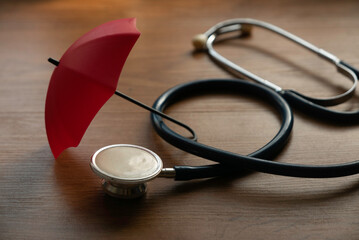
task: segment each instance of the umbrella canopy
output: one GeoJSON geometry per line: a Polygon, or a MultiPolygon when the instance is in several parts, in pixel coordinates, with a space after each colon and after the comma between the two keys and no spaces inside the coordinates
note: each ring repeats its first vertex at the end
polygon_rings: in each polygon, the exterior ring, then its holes
{"type": "Polygon", "coordinates": [[[136,18],[129,18],[108,22],[93,29],[81,37],[69,47],[60,60],[52,75],[49,85],[46,99],[45,110],[45,122],[47,135],[50,147],[55,158],[59,156],[62,151],[69,147],[76,147],[80,142],[85,132],[92,120],[100,109],[115,92],[120,74],[127,57],[139,36],[140,32],[136,28],[136,18]]]}

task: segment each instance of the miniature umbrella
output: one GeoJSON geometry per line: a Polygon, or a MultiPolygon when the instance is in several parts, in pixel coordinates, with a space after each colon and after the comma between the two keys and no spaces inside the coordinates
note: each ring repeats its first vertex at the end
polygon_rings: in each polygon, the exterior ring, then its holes
{"type": "Polygon", "coordinates": [[[195,139],[196,137],[192,129],[160,112],[145,105],[123,94],[116,90],[117,85],[120,74],[127,57],[139,36],[140,32],[136,28],[136,18],[129,18],[108,22],[93,29],[81,37],[69,47],[59,62],[50,58],[49,61],[57,66],[52,74],[47,93],[45,108],[45,122],[47,135],[50,147],[55,158],[59,156],[62,151],[69,147],[74,147],[78,146],[85,132],[92,120],[100,109],[114,93],[142,107],[174,122],[180,125],[190,131],[195,139]]]}

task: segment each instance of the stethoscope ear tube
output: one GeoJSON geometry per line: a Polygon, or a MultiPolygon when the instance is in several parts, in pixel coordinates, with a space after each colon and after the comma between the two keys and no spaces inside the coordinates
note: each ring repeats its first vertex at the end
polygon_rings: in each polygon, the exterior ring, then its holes
{"type": "MultiPolygon", "coordinates": [[[[282,97],[288,101],[290,105],[299,110],[306,113],[310,116],[325,120],[327,122],[337,123],[344,124],[353,124],[359,122],[359,111],[339,111],[330,109],[325,107],[326,106],[336,105],[334,100],[334,104],[330,104],[331,102],[324,101],[324,104],[321,99],[311,98],[293,90],[283,90],[279,92],[282,96],[282,97]]],[[[357,69],[341,60],[337,66],[339,71],[349,77],[355,78],[359,77],[359,72],[357,69]],[[350,74],[349,73],[348,69],[354,73],[350,74]]],[[[352,95],[352,93],[341,99],[348,100],[352,95]]]]}
{"type": "Polygon", "coordinates": [[[306,113],[310,116],[318,118],[323,119],[327,122],[351,124],[359,122],[359,111],[355,111],[347,112],[332,110],[322,106],[314,103],[311,101],[307,100],[305,96],[303,96],[299,93],[293,90],[282,90],[281,94],[285,100],[286,99],[290,105],[299,110],[306,113]]]}
{"type": "Polygon", "coordinates": [[[357,77],[358,79],[359,77],[359,73],[358,69],[357,69],[349,64],[343,61],[340,61],[340,63],[354,72],[357,77]]]}
{"type": "MultiPolygon", "coordinates": [[[[230,19],[217,24],[201,35],[201,45],[196,41],[195,40],[196,46],[200,45],[200,50],[205,50],[212,59],[222,67],[228,71],[237,75],[243,76],[278,92],[282,92],[282,88],[267,80],[262,78],[251,72],[243,68],[221,55],[214,49],[213,45],[217,37],[228,32],[240,32],[242,31],[247,32],[250,26],[254,26],[261,27],[286,38],[306,48],[334,65],[340,73],[349,78],[354,84],[345,92],[332,97],[322,98],[315,98],[303,95],[296,92],[294,92],[302,98],[299,98],[308,100],[301,104],[306,106],[308,101],[312,102],[314,104],[322,106],[334,106],[342,103],[350,99],[354,94],[358,81],[359,71],[350,65],[342,61],[334,55],[324,50],[319,48],[308,42],[280,28],[265,22],[253,19],[230,19]]],[[[340,112],[336,112],[336,116],[340,114],[340,112]]],[[[348,116],[344,112],[343,117],[348,116]]]]}

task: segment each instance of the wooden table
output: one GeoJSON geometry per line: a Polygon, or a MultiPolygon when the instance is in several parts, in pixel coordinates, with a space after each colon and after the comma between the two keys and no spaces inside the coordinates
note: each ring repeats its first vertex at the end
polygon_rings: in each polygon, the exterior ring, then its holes
{"type": "MultiPolygon", "coordinates": [[[[153,130],[147,112],[114,96],[105,105],[94,119],[78,148],[69,148],[55,161],[48,145],[44,124],[44,108],[46,93],[53,66],[46,61],[48,57],[59,59],[70,44],[88,30],[109,20],[128,17],[137,17],[138,28],[142,33],[123,69],[118,88],[124,92],[150,105],[160,94],[176,84],[198,79],[233,77],[217,66],[203,53],[194,53],[191,44],[191,36],[203,32],[216,23],[229,18],[246,17],[264,20],[281,27],[336,55],[359,69],[359,3],[355,1],[223,1],[143,1],[17,0],[0,1],[0,239],[359,239],[359,187],[358,176],[330,179],[304,179],[252,173],[242,177],[228,176],[224,178],[179,182],[168,179],[156,179],[149,184],[149,191],[145,197],[134,201],[119,200],[106,196],[100,187],[100,181],[89,168],[89,159],[98,148],[115,143],[125,143],[142,145],[158,153],[164,161],[164,166],[208,164],[208,161],[178,150],[161,139],[153,130]]],[[[273,137],[280,125],[279,116],[265,103],[254,98],[220,94],[211,94],[186,100],[172,107],[167,113],[194,127],[202,143],[239,153],[247,154],[261,147],[273,137]]],[[[350,86],[350,82],[336,72],[332,66],[309,52],[277,36],[256,28],[251,38],[231,40],[216,46],[218,50],[242,66],[285,88],[292,88],[311,96],[322,97],[335,95],[350,86]]],[[[359,125],[340,126],[315,119],[294,109],[295,124],[290,141],[276,160],[281,162],[321,164],[345,162],[358,159],[359,147],[359,125]]],[[[351,101],[337,108],[342,110],[359,109],[359,99],[356,95],[351,101]]]]}

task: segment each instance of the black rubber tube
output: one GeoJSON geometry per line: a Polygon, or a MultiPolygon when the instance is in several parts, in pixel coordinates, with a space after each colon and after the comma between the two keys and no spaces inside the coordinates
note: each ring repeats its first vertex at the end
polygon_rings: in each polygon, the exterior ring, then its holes
{"type": "MultiPolygon", "coordinates": [[[[293,117],[289,106],[279,94],[262,86],[245,81],[222,79],[215,79],[211,80],[206,80],[196,81],[179,85],[167,91],[158,98],[152,107],[162,112],[169,106],[185,98],[198,94],[204,94],[215,91],[227,91],[237,94],[249,94],[261,99],[273,105],[278,111],[282,119],[281,128],[274,138],[264,146],[251,154],[249,156],[267,159],[271,159],[284,147],[288,140],[293,124],[293,117]]],[[[198,166],[175,166],[176,174],[176,180],[188,180],[192,179],[213,177],[226,174],[242,172],[242,168],[235,168],[221,164],[198,166]]],[[[190,151],[190,146],[187,148],[182,145],[182,141],[178,139],[183,137],[169,129],[163,122],[160,116],[151,113],[151,118],[154,126],[159,135],[167,141],[176,146],[186,151],[190,151]]],[[[188,142],[191,145],[191,141],[188,142]]]]}
{"type": "MultiPolygon", "coordinates": [[[[327,108],[323,105],[319,104],[320,99],[310,98],[299,93],[293,90],[283,90],[280,94],[288,101],[291,106],[303,112],[304,112],[310,116],[325,120],[327,122],[339,123],[350,124],[354,124],[359,122],[359,111],[340,111],[334,110],[327,108]]],[[[341,60],[341,64],[342,64],[352,70],[356,75],[359,79],[359,71],[352,66],[342,61],[341,60]]]]}
{"type": "Polygon", "coordinates": [[[359,70],[347,63],[343,61],[340,61],[340,63],[352,70],[356,75],[359,79],[359,70]]]}
{"type": "MultiPolygon", "coordinates": [[[[329,101],[326,99],[322,99],[310,97],[302,94],[293,90],[283,90],[280,94],[287,100],[291,99],[296,98],[293,103],[302,110],[308,109],[311,116],[320,117],[324,114],[325,120],[329,115],[330,119],[336,122],[358,121],[359,111],[348,112],[336,111],[331,110],[325,107],[338,105],[350,99],[353,96],[350,94],[348,95],[339,102],[336,100],[329,101]],[[293,95],[287,99],[285,94],[293,95]],[[309,110],[313,108],[314,112],[309,110]]],[[[348,64],[340,60],[340,63],[354,72],[357,78],[359,78],[359,71],[355,68],[348,64]]]]}
{"type": "MultiPolygon", "coordinates": [[[[326,178],[347,176],[359,173],[359,161],[340,164],[326,165],[319,166],[313,165],[306,165],[276,162],[251,156],[246,156],[222,150],[202,144],[198,142],[192,141],[180,135],[173,131],[163,122],[161,117],[151,113],[151,119],[154,127],[157,132],[164,140],[178,148],[190,153],[225,165],[229,168],[234,168],[239,170],[244,169],[285,176],[313,178],[326,178]]],[[[241,80],[233,80],[217,79],[215,80],[205,80],[192,82],[177,86],[169,90],[158,98],[153,107],[162,112],[166,107],[188,96],[200,89],[206,90],[216,88],[229,88],[236,91],[252,94],[270,99],[272,104],[274,100],[278,100],[284,104],[278,109],[282,109],[281,114],[286,113],[290,115],[289,121],[284,124],[290,130],[293,123],[292,114],[288,105],[277,93],[262,86],[241,80]]],[[[280,149],[286,141],[282,142],[272,141],[256,152],[266,155],[276,149],[280,149]],[[271,143],[275,145],[274,149],[266,150],[266,146],[271,143]]],[[[192,171],[192,175],[187,179],[202,177],[202,170],[198,168],[192,171]]],[[[211,175],[224,174],[220,171],[213,171],[211,175]]],[[[285,137],[280,139],[288,139],[289,132],[285,132],[285,137]]],[[[184,174],[191,174],[189,168],[184,174]]],[[[208,166],[202,166],[204,170],[208,166]]],[[[280,131],[274,139],[282,132],[280,131]]],[[[180,170],[181,166],[176,168],[180,170]]]]}
{"type": "Polygon", "coordinates": [[[359,111],[340,111],[332,110],[314,103],[308,100],[303,97],[299,93],[292,90],[285,90],[280,93],[283,97],[293,107],[309,115],[310,116],[325,120],[327,122],[337,123],[352,124],[359,122],[359,111]]]}

